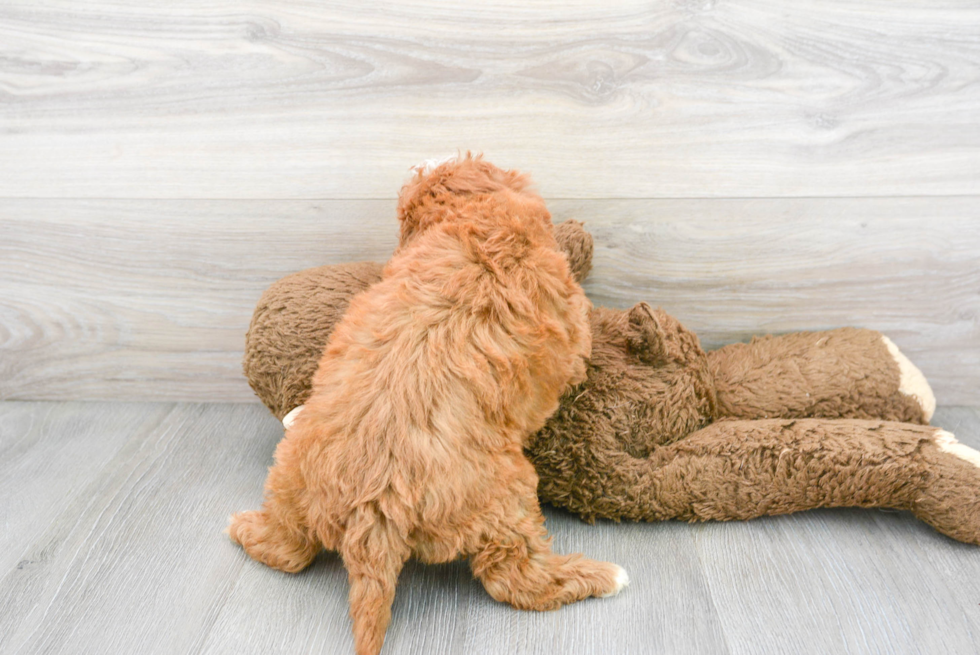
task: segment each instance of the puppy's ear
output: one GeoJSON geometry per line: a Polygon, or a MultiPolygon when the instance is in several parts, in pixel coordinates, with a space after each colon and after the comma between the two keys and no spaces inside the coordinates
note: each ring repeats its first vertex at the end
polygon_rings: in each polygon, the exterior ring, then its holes
{"type": "Polygon", "coordinates": [[[670,358],[671,345],[664,320],[666,316],[661,310],[654,310],[644,301],[633,306],[628,313],[627,340],[630,353],[646,363],[653,365],[660,365],[664,363],[670,358]]]}

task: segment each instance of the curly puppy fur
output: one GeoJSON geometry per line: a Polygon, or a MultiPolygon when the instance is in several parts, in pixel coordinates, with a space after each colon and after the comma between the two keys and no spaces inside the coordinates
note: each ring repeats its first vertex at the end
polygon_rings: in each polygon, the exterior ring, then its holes
{"type": "Polygon", "coordinates": [[[296,572],[309,565],[321,547],[339,551],[349,572],[351,613],[357,654],[368,655],[381,651],[399,571],[411,555],[431,564],[471,555],[473,570],[492,597],[524,609],[547,610],[588,597],[614,594],[626,582],[622,569],[612,564],[551,553],[536,495],[538,477],[522,450],[530,434],[542,427],[568,386],[583,381],[591,345],[588,302],[556,244],[548,211],[526,177],[469,156],[417,174],[400,192],[401,241],[380,282],[355,298],[330,338],[314,378],[312,396],[279,445],[266,484],[263,509],[234,515],[228,533],[255,559],[283,571],[296,572]]]}
{"type": "MultiPolygon", "coordinates": [[[[381,280],[384,265],[376,262],[358,262],[322,266],[292,274],[272,285],[259,300],[246,337],[243,372],[258,397],[281,420],[309,398],[316,369],[330,335],[346,312],[352,298],[381,280]]],[[[560,249],[566,255],[571,271],[577,282],[582,283],[592,268],[593,239],[580,222],[568,220],[554,226],[554,236],[560,249]]]]}

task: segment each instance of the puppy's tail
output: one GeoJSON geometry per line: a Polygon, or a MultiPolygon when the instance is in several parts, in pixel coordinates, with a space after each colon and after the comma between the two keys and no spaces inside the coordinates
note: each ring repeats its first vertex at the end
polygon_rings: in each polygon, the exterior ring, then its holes
{"type": "Polygon", "coordinates": [[[410,553],[409,549],[393,524],[373,506],[368,505],[357,508],[348,525],[339,550],[348,571],[350,588],[349,599],[357,655],[378,655],[382,647],[390,616],[398,576],[410,553]]]}

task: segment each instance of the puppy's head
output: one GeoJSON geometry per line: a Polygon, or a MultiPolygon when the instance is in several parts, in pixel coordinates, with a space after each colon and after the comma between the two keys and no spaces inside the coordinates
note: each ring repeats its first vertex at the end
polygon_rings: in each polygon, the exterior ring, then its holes
{"type": "Polygon", "coordinates": [[[546,222],[550,228],[550,216],[540,196],[532,190],[530,179],[518,171],[502,169],[484,160],[481,155],[467,155],[438,162],[428,161],[416,166],[413,178],[403,186],[399,194],[398,213],[400,224],[400,243],[402,247],[415,236],[433,225],[467,214],[462,208],[482,197],[496,196],[504,202],[517,208],[519,212],[546,222]]]}

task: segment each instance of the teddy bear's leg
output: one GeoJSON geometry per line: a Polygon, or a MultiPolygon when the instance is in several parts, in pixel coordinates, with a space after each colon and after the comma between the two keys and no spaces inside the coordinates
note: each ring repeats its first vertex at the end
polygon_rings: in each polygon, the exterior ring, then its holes
{"type": "Polygon", "coordinates": [[[877,331],[852,328],[843,328],[822,332],[807,332],[757,338],[746,344],[732,344],[707,354],[716,386],[718,405],[717,418],[759,419],[764,418],[858,418],[890,420],[926,424],[931,418],[936,406],[934,395],[924,376],[892,342],[877,331]]]}
{"type": "Polygon", "coordinates": [[[472,558],[473,572],[493,598],[520,609],[537,610],[550,610],[591,596],[606,597],[617,594],[629,581],[626,571],[614,564],[586,559],[581,554],[559,555],[552,552],[536,496],[523,498],[519,511],[506,514],[514,519],[508,524],[499,521],[496,533],[488,535],[479,551],[472,558]]]}
{"type": "Polygon", "coordinates": [[[242,546],[250,557],[269,566],[286,572],[295,573],[307,567],[313,560],[321,548],[321,543],[307,524],[304,514],[299,505],[304,486],[297,467],[291,466],[286,452],[289,448],[289,439],[284,439],[277,448],[276,463],[270,470],[265,485],[265,501],[261,510],[238,513],[231,517],[227,532],[231,539],[242,546]]]}
{"type": "Polygon", "coordinates": [[[594,494],[589,508],[595,516],[619,519],[650,520],[743,520],[822,507],[879,507],[909,510],[944,534],[963,541],[980,543],[980,453],[952,440],[948,433],[933,427],[885,421],[802,419],[796,420],[726,421],[715,423],[676,442],[656,449],[649,458],[639,459],[624,453],[608,456],[606,475],[602,477],[602,495],[594,494]]]}
{"type": "Polygon", "coordinates": [[[912,504],[912,510],[915,515],[946,535],[965,542],[980,544],[980,452],[957,441],[951,433],[939,430],[933,443],[924,444],[921,452],[931,474],[930,480],[912,504]]]}
{"type": "Polygon", "coordinates": [[[348,573],[350,587],[349,596],[350,612],[353,624],[356,655],[376,655],[380,652],[391,616],[391,611],[398,576],[410,554],[410,550],[399,534],[398,530],[371,506],[363,506],[355,510],[347,525],[339,549],[348,573]]]}

